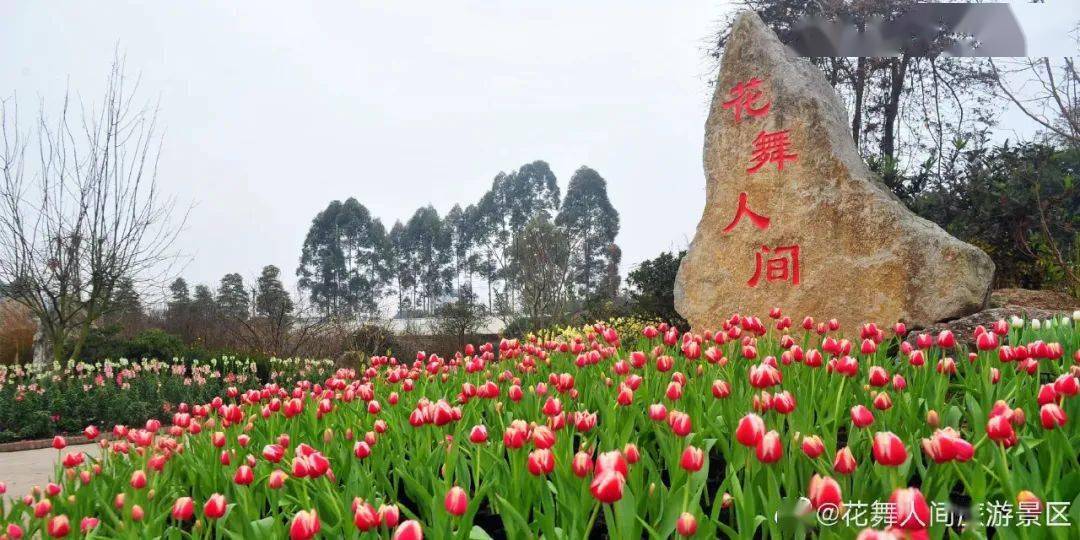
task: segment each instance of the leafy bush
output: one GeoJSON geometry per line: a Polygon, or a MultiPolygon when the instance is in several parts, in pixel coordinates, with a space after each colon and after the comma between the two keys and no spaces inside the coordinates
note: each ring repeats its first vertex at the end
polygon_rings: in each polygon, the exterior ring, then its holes
{"type": "Polygon", "coordinates": [[[996,287],[1053,288],[1068,290],[1075,296],[1080,296],[1080,191],[1076,184],[1076,175],[1080,168],[1080,149],[1063,149],[1033,143],[968,152],[966,159],[966,167],[956,180],[948,185],[932,187],[914,196],[912,203],[913,210],[940,225],[952,234],[981,248],[989,254],[996,264],[995,283],[996,287]]]}
{"type": "Polygon", "coordinates": [[[688,323],[674,308],[674,286],[678,270],[686,251],[681,251],[676,255],[666,251],[653,259],[644,261],[635,269],[628,273],[627,280],[635,314],[647,319],[663,321],[681,328],[688,328],[688,323]]]}

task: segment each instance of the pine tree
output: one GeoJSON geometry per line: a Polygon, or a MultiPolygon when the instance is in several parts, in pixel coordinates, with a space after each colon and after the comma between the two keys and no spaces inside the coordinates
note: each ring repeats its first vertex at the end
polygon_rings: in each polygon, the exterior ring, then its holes
{"type": "Polygon", "coordinates": [[[218,288],[216,301],[221,314],[229,319],[246,320],[250,314],[250,300],[241,275],[237,273],[230,273],[222,277],[218,288]]]}
{"type": "Polygon", "coordinates": [[[279,318],[286,317],[293,312],[294,306],[289,294],[284,288],[279,278],[281,269],[273,265],[267,265],[263,269],[257,283],[257,290],[255,300],[257,314],[264,317],[279,318]]]}

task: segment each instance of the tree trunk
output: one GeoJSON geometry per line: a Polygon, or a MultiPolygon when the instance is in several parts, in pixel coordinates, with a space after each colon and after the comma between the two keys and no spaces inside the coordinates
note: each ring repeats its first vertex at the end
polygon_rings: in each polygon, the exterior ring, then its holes
{"type": "Polygon", "coordinates": [[[858,149],[861,136],[862,119],[864,96],[866,77],[866,58],[860,56],[857,61],[857,65],[853,83],[855,98],[852,117],[852,126],[851,126],[853,141],[858,149]]]}
{"type": "Polygon", "coordinates": [[[909,56],[905,56],[898,62],[894,59],[890,64],[890,79],[889,94],[883,110],[884,119],[881,146],[881,153],[883,158],[890,162],[895,159],[895,141],[896,121],[899,111],[899,102],[904,87],[907,67],[910,60],[909,56]]]}

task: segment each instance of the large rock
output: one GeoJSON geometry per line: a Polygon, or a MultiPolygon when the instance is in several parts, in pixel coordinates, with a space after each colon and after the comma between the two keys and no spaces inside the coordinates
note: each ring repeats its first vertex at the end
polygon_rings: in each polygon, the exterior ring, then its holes
{"type": "Polygon", "coordinates": [[[934,224],[913,214],[865,165],[853,143],[845,106],[817,68],[791,54],[755,13],[745,12],[737,18],[727,45],[707,124],[704,151],[706,206],[693,241],[679,271],[674,291],[676,308],[696,329],[713,328],[733,312],[763,316],[774,305],[795,317],[836,318],[848,329],[865,321],[886,324],[899,321],[921,326],[979,311],[987,301],[995,265],[984,252],[953,237],[934,224]],[[790,146],[768,147],[763,141],[782,141],[785,129],[790,146]],[[741,202],[749,210],[736,221],[741,202]],[[739,85],[750,90],[737,100],[739,85]]]}

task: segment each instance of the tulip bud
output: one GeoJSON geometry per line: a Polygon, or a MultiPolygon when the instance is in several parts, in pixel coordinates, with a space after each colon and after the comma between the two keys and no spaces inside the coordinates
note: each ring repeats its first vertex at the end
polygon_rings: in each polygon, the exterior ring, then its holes
{"type": "Polygon", "coordinates": [[[185,521],[191,519],[194,513],[194,500],[190,497],[180,497],[174,503],[171,514],[173,518],[178,521],[185,521]]]}
{"type": "Polygon", "coordinates": [[[929,410],[926,415],[926,422],[930,427],[935,428],[939,427],[940,423],[939,413],[935,410],[929,410]]]}
{"type": "Polygon", "coordinates": [[[683,512],[676,521],[676,531],[680,536],[687,537],[694,535],[697,529],[697,521],[694,515],[688,512],[683,512]]]}
{"type": "Polygon", "coordinates": [[[291,540],[311,540],[321,530],[321,523],[318,517],[316,509],[309,510],[299,510],[290,524],[289,533],[291,540]]]}
{"type": "Polygon", "coordinates": [[[224,495],[217,493],[213,493],[208,499],[204,505],[203,512],[206,517],[210,519],[218,519],[224,516],[227,508],[227,503],[224,495]]]}
{"type": "Polygon", "coordinates": [[[464,490],[458,486],[452,486],[445,496],[444,504],[446,511],[452,515],[457,516],[461,516],[466,512],[468,505],[468,497],[464,490]]]}

